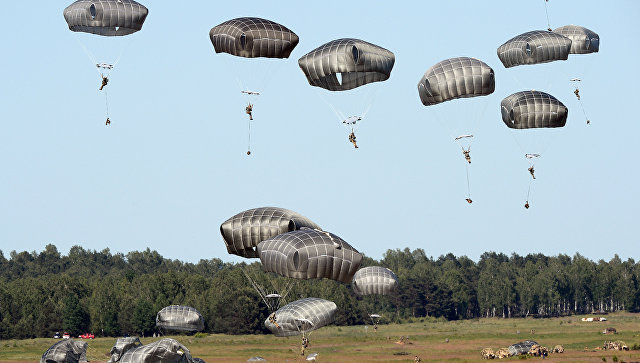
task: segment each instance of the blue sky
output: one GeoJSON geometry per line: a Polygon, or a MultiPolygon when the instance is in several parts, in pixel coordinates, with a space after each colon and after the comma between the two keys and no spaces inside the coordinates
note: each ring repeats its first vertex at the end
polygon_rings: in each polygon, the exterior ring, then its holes
{"type": "Polygon", "coordinates": [[[274,2],[144,2],[150,12],[141,32],[112,40],[69,31],[62,14],[66,1],[12,2],[3,5],[4,20],[0,120],[0,251],[40,251],[51,242],[66,254],[71,246],[125,253],[150,247],[168,258],[192,262],[210,258],[241,261],[227,254],[218,229],[222,221],[243,210],[263,206],[279,206],[299,212],[375,259],[390,248],[423,248],[431,257],[451,253],[477,259],[484,251],[582,255],[593,259],[640,258],[637,230],[638,205],[636,137],[640,132],[634,98],[639,76],[635,71],[639,57],[637,18],[640,3],[632,1],[548,1],[551,28],[576,23],[600,34],[600,53],[570,57],[568,61],[504,69],[495,52],[498,46],[520,33],[547,28],[544,1],[497,1],[425,2],[421,5],[407,3],[282,1],[274,2]],[[337,94],[309,86],[296,59],[332,39],[354,37],[391,49],[397,60],[388,81],[337,94]],[[565,128],[541,132],[545,152],[537,163],[529,210],[523,208],[530,179],[520,143],[501,121],[499,102],[513,92],[533,89],[549,92],[570,108],[565,128]],[[279,62],[236,63],[231,57],[215,53],[207,35],[210,27],[240,16],[256,16],[279,22],[297,33],[301,40],[289,59],[279,62]],[[495,69],[496,91],[490,96],[424,107],[417,96],[417,82],[428,68],[439,61],[460,55],[481,59],[495,69]],[[256,79],[267,73],[266,85],[256,103],[252,134],[252,155],[247,157],[247,121],[238,78],[256,79]],[[470,121],[473,134],[471,176],[472,205],[467,205],[465,163],[447,120],[470,121]],[[371,106],[358,131],[358,151],[347,140],[347,132],[328,103],[350,116],[371,106]],[[110,127],[105,127],[105,97],[97,89],[101,80],[92,61],[116,62],[108,88],[110,127]],[[581,77],[581,95],[592,125],[587,125],[568,78],[581,77]]]}

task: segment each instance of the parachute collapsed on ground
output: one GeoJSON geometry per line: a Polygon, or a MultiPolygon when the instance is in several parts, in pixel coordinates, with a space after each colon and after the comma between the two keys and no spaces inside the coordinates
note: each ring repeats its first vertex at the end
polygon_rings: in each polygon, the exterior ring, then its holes
{"type": "Polygon", "coordinates": [[[204,330],[204,318],[195,308],[187,306],[176,305],[172,305],[162,309],[157,313],[156,320],[156,327],[169,330],[194,331],[200,331],[204,330]]]}
{"type": "Polygon", "coordinates": [[[392,294],[396,291],[398,283],[398,279],[395,273],[389,269],[379,266],[372,266],[359,269],[352,278],[352,285],[354,292],[358,295],[368,295],[372,294],[381,295],[388,295],[392,294]]]}
{"type": "Polygon", "coordinates": [[[525,341],[514,344],[508,347],[509,352],[511,356],[519,355],[523,354],[527,354],[532,346],[534,345],[538,345],[538,343],[532,340],[525,340],[525,341]]]}
{"type": "Polygon", "coordinates": [[[282,25],[266,19],[251,17],[243,17],[230,20],[222,23],[212,28],[208,34],[217,54],[222,52],[237,56],[249,58],[263,57],[270,58],[288,58],[291,53],[298,43],[300,39],[293,31],[282,25]]]}
{"type": "Polygon", "coordinates": [[[475,58],[463,57],[457,57],[444,60],[436,64],[428,69],[418,83],[418,92],[422,103],[426,106],[432,105],[455,99],[488,95],[494,92],[495,88],[495,79],[493,69],[483,62],[475,58]]]}
{"type": "Polygon", "coordinates": [[[353,247],[336,235],[328,232],[306,228],[305,229],[284,233],[259,243],[257,249],[259,255],[265,271],[278,273],[283,276],[302,279],[321,278],[327,278],[343,282],[349,283],[362,262],[362,255],[353,247]]]}
{"type": "Polygon", "coordinates": [[[599,46],[600,40],[598,34],[584,27],[575,25],[567,25],[553,30],[554,33],[559,34],[566,37],[572,41],[571,43],[570,54],[582,54],[595,53],[599,51],[599,46]]]}
{"type": "Polygon", "coordinates": [[[77,32],[83,32],[95,34],[103,36],[124,36],[141,30],[144,22],[148,14],[148,9],[136,1],[130,0],[78,0],[65,8],[63,14],[70,30],[77,32]]]}
{"type": "Polygon", "coordinates": [[[334,320],[337,307],[335,303],[330,301],[318,298],[306,298],[297,300],[282,307],[275,312],[277,326],[267,319],[264,322],[265,326],[276,336],[280,337],[297,335],[303,333],[307,333],[329,324],[331,324],[334,320]]]}
{"type": "Polygon", "coordinates": [[[75,341],[72,339],[66,339],[57,342],[45,351],[41,358],[40,363],[48,363],[57,362],[70,363],[87,362],[86,353],[88,345],[86,342],[79,341],[75,341]]]}
{"type": "Polygon", "coordinates": [[[188,349],[177,341],[170,338],[166,338],[128,350],[122,357],[120,361],[122,363],[194,363],[193,359],[188,349]]]}
{"type": "Polygon", "coordinates": [[[243,212],[239,213],[222,223],[220,230],[227,248],[228,253],[247,258],[255,258],[259,257],[256,247],[260,242],[283,233],[293,231],[305,227],[316,229],[320,229],[320,227],[307,218],[293,211],[282,208],[272,207],[261,207],[247,210],[243,212]]]}
{"type": "Polygon", "coordinates": [[[544,63],[559,60],[567,60],[571,47],[571,39],[559,34],[548,31],[541,31],[537,30],[524,33],[509,40],[499,47],[497,50],[498,57],[506,68],[522,65],[544,63]]]}
{"type": "Polygon", "coordinates": [[[345,38],[331,41],[313,50],[300,58],[298,62],[310,85],[323,88],[332,91],[340,91],[349,90],[370,83],[388,80],[395,61],[395,55],[386,49],[359,39],[345,38]]]}
{"type": "Polygon", "coordinates": [[[107,363],[114,363],[119,362],[123,354],[127,351],[138,347],[142,345],[138,337],[121,337],[116,340],[116,342],[110,351],[110,359],[107,363]]]}
{"type": "Polygon", "coordinates": [[[501,103],[501,107],[502,119],[506,126],[513,129],[550,128],[563,127],[566,123],[568,112],[567,107],[561,102],[551,95],[540,91],[524,91],[517,92],[503,99],[501,103]]]}

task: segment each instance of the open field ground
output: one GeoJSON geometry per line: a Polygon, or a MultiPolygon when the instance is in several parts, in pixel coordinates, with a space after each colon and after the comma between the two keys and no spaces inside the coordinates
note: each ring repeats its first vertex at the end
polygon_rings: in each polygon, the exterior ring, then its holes
{"type": "MultiPolygon", "coordinates": [[[[549,348],[559,344],[564,346],[566,353],[549,355],[545,360],[557,362],[629,362],[640,361],[640,350],[620,351],[609,351],[595,350],[606,340],[623,340],[630,348],[635,344],[640,345],[640,314],[620,313],[607,315],[607,322],[582,322],[580,316],[544,319],[484,319],[463,321],[437,322],[426,319],[407,324],[381,325],[376,334],[370,326],[336,327],[326,327],[312,333],[307,353],[317,352],[319,362],[412,362],[417,354],[424,362],[443,361],[466,362],[481,361],[480,352],[485,347],[496,349],[527,339],[532,339],[549,348]],[[605,335],[601,332],[607,327],[615,327],[619,333],[613,335],[605,335]],[[409,336],[409,344],[397,344],[401,336],[409,336]]],[[[305,361],[299,354],[300,337],[279,338],[269,335],[214,335],[204,337],[186,336],[172,336],[190,349],[193,356],[201,358],[208,362],[245,362],[249,357],[260,356],[271,362],[286,362],[305,361]]],[[[27,340],[5,340],[0,342],[0,362],[38,362],[43,352],[57,340],[39,338],[27,340]]],[[[90,362],[106,362],[109,358],[108,354],[116,338],[98,338],[90,341],[87,356],[90,362]]],[[[160,338],[141,338],[144,345],[160,338]]],[[[520,357],[510,357],[507,361],[520,360],[520,357]]],[[[537,360],[542,359],[531,357],[526,360],[537,360]]]]}

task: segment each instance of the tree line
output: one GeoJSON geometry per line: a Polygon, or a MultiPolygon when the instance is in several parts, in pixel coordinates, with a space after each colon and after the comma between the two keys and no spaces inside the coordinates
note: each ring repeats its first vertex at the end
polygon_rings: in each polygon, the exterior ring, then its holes
{"type": "Polygon", "coordinates": [[[67,331],[75,335],[90,331],[100,336],[118,336],[126,333],[145,336],[155,333],[155,314],[165,306],[175,304],[193,306],[205,317],[205,333],[254,334],[267,333],[263,323],[269,312],[261,297],[251,284],[249,278],[269,292],[280,292],[284,295],[281,305],[303,297],[318,297],[333,301],[338,305],[335,325],[369,324],[369,314],[381,314],[384,322],[398,322],[427,317],[451,320],[490,317],[512,318],[529,316],[546,317],[597,312],[640,311],[640,265],[632,259],[622,261],[617,255],[609,261],[592,261],[582,256],[530,254],[526,256],[487,252],[476,262],[465,256],[459,257],[449,254],[436,258],[428,257],[422,249],[388,250],[379,261],[365,256],[363,266],[379,265],[389,268],[398,275],[398,292],[392,296],[356,296],[349,285],[330,280],[293,280],[263,272],[259,262],[234,264],[217,259],[201,260],[196,264],[167,259],[151,250],[112,254],[108,249],[97,251],[74,246],[65,257],[50,243],[41,253],[12,251],[8,260],[0,250],[0,339],[50,337],[57,331],[67,331]]]}

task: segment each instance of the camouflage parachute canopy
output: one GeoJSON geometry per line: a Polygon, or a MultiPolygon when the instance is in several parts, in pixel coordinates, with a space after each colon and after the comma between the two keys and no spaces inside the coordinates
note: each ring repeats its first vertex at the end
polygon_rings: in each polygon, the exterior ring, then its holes
{"type": "Polygon", "coordinates": [[[388,295],[393,293],[396,291],[398,283],[398,279],[395,273],[389,269],[379,266],[371,266],[359,269],[355,274],[352,281],[352,285],[354,292],[358,295],[368,295],[372,294],[383,295],[388,295]]]}
{"type": "Polygon", "coordinates": [[[125,352],[120,361],[122,363],[193,363],[194,361],[188,349],[177,341],[170,338],[165,338],[154,342],[131,349],[125,352]]]}
{"type": "Polygon", "coordinates": [[[523,354],[527,354],[532,346],[534,345],[538,345],[538,343],[532,340],[525,340],[525,341],[514,344],[508,347],[509,352],[511,356],[519,355],[523,354]]]}
{"type": "Polygon", "coordinates": [[[362,262],[362,255],[353,247],[336,235],[320,230],[305,228],[300,230],[284,233],[259,243],[257,248],[264,270],[268,272],[274,272],[286,277],[290,277],[302,279],[321,278],[327,278],[343,282],[349,283],[362,262]]]}
{"type": "Polygon", "coordinates": [[[66,339],[57,342],[47,349],[40,359],[40,363],[72,363],[85,362],[87,361],[86,352],[88,345],[86,342],[79,341],[75,341],[72,339],[66,339]]]}
{"type": "Polygon", "coordinates": [[[497,49],[498,57],[506,68],[520,65],[535,64],[568,59],[569,52],[571,47],[571,39],[550,31],[530,31],[517,36],[507,41],[497,49]]]}
{"type": "Polygon", "coordinates": [[[261,57],[272,58],[288,58],[293,50],[299,42],[299,38],[293,31],[282,25],[269,20],[253,17],[243,17],[230,20],[222,23],[212,28],[208,34],[217,54],[222,52],[237,56],[249,58],[261,57]]]}
{"type": "Polygon", "coordinates": [[[565,126],[568,114],[568,109],[564,104],[551,95],[540,91],[521,91],[513,94],[503,99],[501,103],[501,110],[503,122],[510,128],[517,129],[544,128],[552,128],[565,126]]]}
{"type": "Polygon", "coordinates": [[[130,349],[138,347],[142,345],[138,337],[122,337],[117,339],[115,343],[110,352],[111,357],[108,363],[114,363],[119,362],[123,354],[130,349]]]}
{"type": "Polygon", "coordinates": [[[493,69],[483,62],[475,58],[463,57],[457,57],[444,60],[429,68],[425,73],[418,84],[419,97],[424,105],[428,106],[455,99],[488,95],[494,92],[495,88],[495,81],[493,69]]]}
{"type": "Polygon", "coordinates": [[[553,32],[559,34],[568,38],[572,41],[570,50],[570,54],[585,54],[599,52],[599,35],[596,33],[582,26],[568,25],[553,30],[553,32]]]}
{"type": "Polygon", "coordinates": [[[261,242],[267,239],[283,233],[293,231],[304,227],[320,229],[320,227],[307,218],[293,211],[282,208],[274,207],[261,207],[247,210],[243,212],[239,213],[222,223],[220,230],[227,248],[228,253],[247,258],[255,258],[259,257],[255,247],[261,242]]]}
{"type": "Polygon", "coordinates": [[[202,331],[204,328],[204,318],[196,309],[188,306],[172,305],[162,309],[157,313],[156,320],[156,327],[171,330],[196,331],[202,331]]]}
{"type": "Polygon", "coordinates": [[[307,333],[334,322],[337,307],[334,302],[318,298],[306,298],[297,300],[282,307],[275,312],[275,324],[271,322],[269,318],[265,320],[264,324],[274,335],[280,337],[297,335],[301,333],[307,333]]]}
{"type": "Polygon", "coordinates": [[[313,50],[300,58],[298,62],[310,85],[323,88],[332,91],[340,91],[349,90],[369,83],[387,80],[390,76],[395,60],[394,54],[386,49],[359,39],[347,38],[331,41],[313,50]],[[338,75],[342,76],[340,81],[338,75]]]}
{"type": "Polygon", "coordinates": [[[133,0],[78,0],[65,8],[63,14],[70,30],[77,32],[83,32],[106,36],[124,36],[141,30],[144,22],[148,14],[148,9],[144,6],[133,0]]]}

